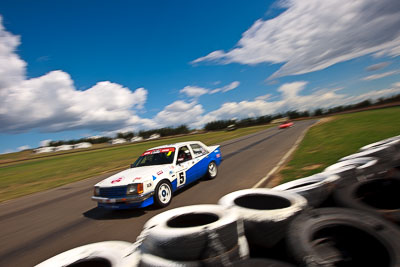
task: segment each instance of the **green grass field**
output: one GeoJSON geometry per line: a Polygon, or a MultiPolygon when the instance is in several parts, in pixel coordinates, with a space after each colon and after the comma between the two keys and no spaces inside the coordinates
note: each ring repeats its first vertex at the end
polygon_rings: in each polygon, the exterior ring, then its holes
{"type": "Polygon", "coordinates": [[[328,166],[335,163],[339,159],[350,154],[357,152],[360,147],[386,138],[400,134],[400,107],[388,108],[334,116],[330,121],[315,126],[310,129],[296,151],[288,164],[281,170],[280,174],[283,178],[281,183],[308,176],[320,172],[328,166]]]}
{"type": "Polygon", "coordinates": [[[12,163],[7,163],[0,165],[0,202],[10,199],[40,191],[56,187],[76,181],[91,177],[104,173],[126,168],[144,151],[149,148],[165,144],[193,140],[201,141],[208,145],[218,144],[224,141],[257,132],[271,127],[271,125],[265,125],[238,129],[230,132],[223,131],[177,137],[168,139],[157,140],[134,144],[111,146],[96,150],[86,150],[81,152],[69,154],[61,154],[43,158],[37,158],[28,151],[18,152],[22,154],[15,153],[3,155],[0,159],[4,162],[23,158],[27,158],[28,160],[12,163]]]}

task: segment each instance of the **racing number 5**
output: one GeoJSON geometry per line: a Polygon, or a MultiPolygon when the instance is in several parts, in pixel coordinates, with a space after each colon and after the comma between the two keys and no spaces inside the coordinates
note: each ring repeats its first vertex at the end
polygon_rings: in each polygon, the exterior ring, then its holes
{"type": "Polygon", "coordinates": [[[181,185],[185,184],[186,180],[186,175],[185,171],[181,171],[183,172],[179,172],[177,175],[178,179],[177,177],[178,181],[177,182],[177,187],[181,186],[181,185]]]}

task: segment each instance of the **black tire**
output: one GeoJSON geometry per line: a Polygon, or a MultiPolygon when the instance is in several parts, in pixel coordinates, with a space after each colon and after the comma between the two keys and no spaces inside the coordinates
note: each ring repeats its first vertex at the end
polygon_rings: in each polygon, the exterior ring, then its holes
{"type": "Polygon", "coordinates": [[[294,267],[294,265],[288,263],[270,259],[262,258],[249,258],[251,259],[247,259],[235,262],[230,266],[235,267],[282,267],[294,267]]]}
{"type": "Polygon", "coordinates": [[[84,266],[96,266],[103,267],[114,266],[124,266],[124,263],[129,262],[134,266],[139,263],[139,257],[138,253],[132,253],[132,244],[124,241],[105,241],[103,242],[94,243],[78,247],[72,249],[59,254],[35,266],[38,267],[69,266],[73,267],[84,266]]]}
{"type": "Polygon", "coordinates": [[[323,208],[306,211],[294,219],[290,225],[288,235],[288,246],[295,260],[302,266],[400,266],[400,231],[392,224],[386,221],[362,211],[340,208],[323,208]]]}
{"type": "Polygon", "coordinates": [[[215,257],[229,250],[238,245],[240,234],[239,230],[243,228],[242,222],[237,215],[230,211],[226,211],[223,207],[216,205],[194,205],[170,210],[160,214],[152,218],[145,224],[144,229],[146,235],[141,245],[141,249],[143,253],[154,255],[166,259],[176,261],[197,261],[215,257]],[[217,242],[218,247],[215,247],[215,242],[217,242]]]}
{"type": "Polygon", "coordinates": [[[273,188],[273,190],[277,190],[291,192],[301,195],[307,199],[309,206],[314,207],[319,207],[321,203],[329,197],[333,190],[336,185],[336,183],[340,178],[340,176],[332,174],[326,173],[320,173],[314,175],[296,180],[286,183],[280,185],[273,188]]]}
{"type": "Polygon", "coordinates": [[[159,182],[154,192],[154,203],[157,207],[161,208],[165,207],[169,205],[172,199],[172,188],[170,182],[167,180],[163,180],[159,182]]]}
{"type": "Polygon", "coordinates": [[[210,162],[207,169],[207,173],[206,175],[207,179],[211,180],[217,177],[218,173],[218,169],[217,164],[213,161],[211,162],[210,162]]]}
{"type": "Polygon", "coordinates": [[[283,238],[287,228],[288,223],[300,212],[307,206],[307,200],[303,197],[295,193],[294,193],[263,188],[249,189],[237,191],[224,196],[217,202],[224,207],[231,210],[239,215],[243,219],[246,237],[250,245],[258,245],[264,247],[272,247],[283,238]]]}
{"type": "Polygon", "coordinates": [[[382,217],[396,223],[400,223],[400,177],[390,177],[388,178],[382,178],[370,179],[356,182],[351,184],[341,183],[333,194],[336,205],[365,211],[382,217]]]}

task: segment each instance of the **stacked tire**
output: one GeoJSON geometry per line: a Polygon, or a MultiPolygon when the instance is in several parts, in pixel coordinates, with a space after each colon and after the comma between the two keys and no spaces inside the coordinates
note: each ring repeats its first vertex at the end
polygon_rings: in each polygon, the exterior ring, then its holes
{"type": "Polygon", "coordinates": [[[227,211],[222,207],[218,205],[194,205],[192,206],[182,207],[167,211],[152,218],[145,224],[143,231],[143,236],[139,249],[141,253],[141,257],[140,266],[224,266],[231,265],[232,262],[248,258],[248,247],[246,239],[243,232],[243,221],[233,212],[227,211]]]}
{"type": "Polygon", "coordinates": [[[125,241],[104,241],[90,244],[74,248],[57,255],[35,266],[38,267],[95,267],[128,267],[137,266],[139,262],[139,255],[135,251],[133,244],[125,241]]]}
{"type": "Polygon", "coordinates": [[[135,244],[119,241],[100,242],[76,248],[58,255],[38,265],[39,267],[56,266],[78,267],[97,266],[113,267],[118,266],[180,266],[184,267],[217,266],[359,266],[400,266],[400,135],[362,147],[359,152],[343,158],[320,173],[280,185],[271,189],[246,189],[227,194],[218,201],[218,205],[196,205],[172,209],[155,216],[146,223],[135,244]]]}

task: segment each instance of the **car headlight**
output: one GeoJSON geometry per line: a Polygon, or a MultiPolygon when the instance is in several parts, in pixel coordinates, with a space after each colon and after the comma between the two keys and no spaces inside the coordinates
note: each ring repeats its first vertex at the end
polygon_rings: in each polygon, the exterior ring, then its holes
{"type": "Polygon", "coordinates": [[[100,188],[96,186],[95,188],[94,186],[94,196],[99,196],[100,194],[100,188]]]}
{"type": "Polygon", "coordinates": [[[142,183],[138,183],[136,184],[131,184],[127,186],[127,195],[138,194],[142,194],[143,192],[143,185],[142,183]]]}

